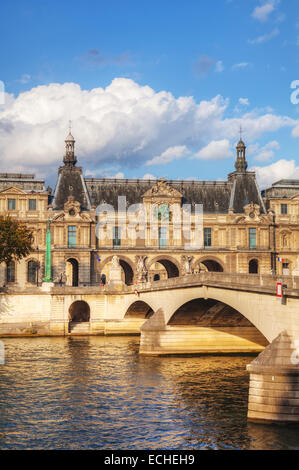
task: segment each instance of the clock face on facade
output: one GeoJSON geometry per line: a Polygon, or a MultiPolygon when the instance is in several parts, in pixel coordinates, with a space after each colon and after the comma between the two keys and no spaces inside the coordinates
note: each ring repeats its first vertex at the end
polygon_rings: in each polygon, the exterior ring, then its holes
{"type": "Polygon", "coordinates": [[[170,213],[169,212],[169,208],[168,204],[161,204],[160,206],[156,206],[154,210],[154,214],[157,219],[160,220],[168,220],[169,218],[170,213]]]}

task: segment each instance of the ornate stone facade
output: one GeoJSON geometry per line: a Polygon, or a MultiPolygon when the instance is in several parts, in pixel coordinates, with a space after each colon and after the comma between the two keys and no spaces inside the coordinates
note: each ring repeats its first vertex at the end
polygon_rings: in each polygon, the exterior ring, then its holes
{"type": "Polygon", "coordinates": [[[2,265],[0,271],[0,284],[31,287],[41,282],[44,272],[47,218],[51,220],[53,280],[57,284],[76,286],[99,285],[108,281],[113,260],[117,253],[123,282],[127,284],[138,283],[197,273],[201,270],[267,274],[271,273],[286,274],[298,274],[299,220],[299,181],[290,180],[278,182],[261,194],[258,189],[254,172],[247,171],[245,145],[241,140],[238,145],[235,171],[228,175],[227,181],[133,180],[83,177],[82,168],[76,166],[75,141],[70,133],[65,141],[66,151],[63,159],[64,165],[59,167],[56,186],[53,194],[50,187],[46,190],[44,181],[35,179],[33,175],[0,174],[0,214],[18,218],[30,226],[34,233],[34,249],[30,256],[11,267],[2,265]],[[188,240],[182,226],[185,205],[189,207],[190,228],[188,240]],[[203,226],[201,232],[196,230],[197,206],[203,205],[203,226]]]}

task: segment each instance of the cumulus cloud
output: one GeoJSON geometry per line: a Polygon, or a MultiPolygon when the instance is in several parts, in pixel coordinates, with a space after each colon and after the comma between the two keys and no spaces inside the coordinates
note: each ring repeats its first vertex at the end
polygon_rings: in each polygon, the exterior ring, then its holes
{"type": "Polygon", "coordinates": [[[146,166],[159,165],[163,165],[169,163],[174,160],[180,159],[188,155],[190,152],[186,146],[185,145],[183,146],[178,146],[170,147],[164,151],[161,155],[157,156],[150,160],[145,163],[146,166]]]}
{"type": "Polygon", "coordinates": [[[280,32],[278,28],[275,28],[272,32],[268,33],[267,33],[252,40],[248,40],[249,44],[255,45],[258,44],[264,43],[269,41],[280,34],[280,32]]]}
{"type": "Polygon", "coordinates": [[[299,123],[292,131],[292,136],[296,138],[299,137],[299,123]]]}
{"type": "Polygon", "coordinates": [[[255,156],[255,160],[261,162],[266,162],[270,160],[274,157],[275,153],[275,150],[279,150],[280,147],[278,142],[276,141],[272,141],[258,149],[257,155],[255,156]]]}
{"type": "Polygon", "coordinates": [[[249,100],[248,98],[239,98],[239,103],[244,106],[248,106],[250,105],[249,100]]]}
{"type": "Polygon", "coordinates": [[[106,164],[115,166],[114,174],[126,167],[140,167],[157,155],[166,159],[176,155],[174,149],[180,148],[183,156],[188,149],[193,153],[206,146],[217,137],[218,141],[234,141],[238,135],[241,124],[248,141],[255,140],[265,133],[276,131],[284,127],[294,128],[299,122],[285,116],[257,111],[245,114],[237,118],[225,117],[230,102],[219,95],[210,100],[195,101],[193,97],[188,96],[174,97],[171,93],[164,91],[156,92],[148,86],[141,86],[131,79],[115,78],[107,88],[98,87],[91,90],[83,90],[75,83],[53,84],[37,87],[16,96],[6,94],[5,106],[0,108],[0,169],[6,171],[34,171],[41,176],[56,173],[57,167],[61,164],[64,152],[64,140],[68,132],[68,122],[71,118],[73,125],[73,134],[76,140],[76,153],[78,157],[78,164],[98,173],[106,164]]]}
{"type": "Polygon", "coordinates": [[[142,178],[142,179],[147,180],[155,180],[156,178],[157,177],[149,173],[145,174],[142,178]]]}
{"type": "Polygon", "coordinates": [[[277,2],[277,0],[267,0],[264,4],[255,8],[252,14],[252,17],[257,20],[261,22],[265,22],[268,21],[271,14],[275,10],[277,2]]]}
{"type": "Polygon", "coordinates": [[[194,158],[208,160],[216,160],[220,159],[229,158],[233,156],[232,150],[231,149],[229,140],[225,139],[218,141],[213,141],[203,148],[197,153],[192,157],[194,158]]]}
{"type": "Polygon", "coordinates": [[[261,167],[256,166],[249,170],[256,172],[257,180],[261,189],[271,186],[273,183],[282,179],[295,179],[299,177],[299,167],[296,167],[294,159],[290,161],[283,159],[267,166],[261,167]]]}

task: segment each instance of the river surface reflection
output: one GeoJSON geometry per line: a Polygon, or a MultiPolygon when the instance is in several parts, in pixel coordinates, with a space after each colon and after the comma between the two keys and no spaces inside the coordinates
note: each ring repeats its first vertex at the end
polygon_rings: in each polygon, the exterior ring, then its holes
{"type": "Polygon", "coordinates": [[[245,369],[247,364],[253,360],[253,356],[229,357],[212,356],[190,357],[146,357],[138,355],[139,339],[118,337],[79,337],[75,338],[31,338],[3,339],[6,355],[6,363],[0,367],[0,449],[223,449],[299,449],[299,428],[261,425],[247,423],[248,376],[245,369]]]}

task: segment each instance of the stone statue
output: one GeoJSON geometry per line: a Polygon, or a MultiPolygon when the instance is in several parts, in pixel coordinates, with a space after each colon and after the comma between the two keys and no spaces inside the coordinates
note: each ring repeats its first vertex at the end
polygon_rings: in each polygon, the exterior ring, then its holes
{"type": "Polygon", "coordinates": [[[296,259],[296,261],[294,267],[292,271],[292,275],[295,276],[299,276],[299,255],[296,259]]]}
{"type": "Polygon", "coordinates": [[[147,256],[143,255],[141,255],[136,257],[136,267],[137,281],[140,282],[146,282],[147,280],[147,276],[148,272],[146,267],[145,265],[145,261],[147,258],[147,256]]]}
{"type": "Polygon", "coordinates": [[[115,255],[114,255],[112,259],[112,267],[114,268],[118,268],[119,266],[119,257],[115,255]]]}
{"type": "Polygon", "coordinates": [[[193,256],[183,255],[182,258],[182,274],[184,275],[188,275],[193,273],[192,266],[191,268],[191,263],[193,259],[193,256]]]}
{"type": "Polygon", "coordinates": [[[108,284],[110,288],[117,289],[122,289],[124,282],[123,284],[122,278],[123,270],[119,262],[119,257],[115,254],[112,258],[111,265],[109,271],[109,280],[108,284]]]}

